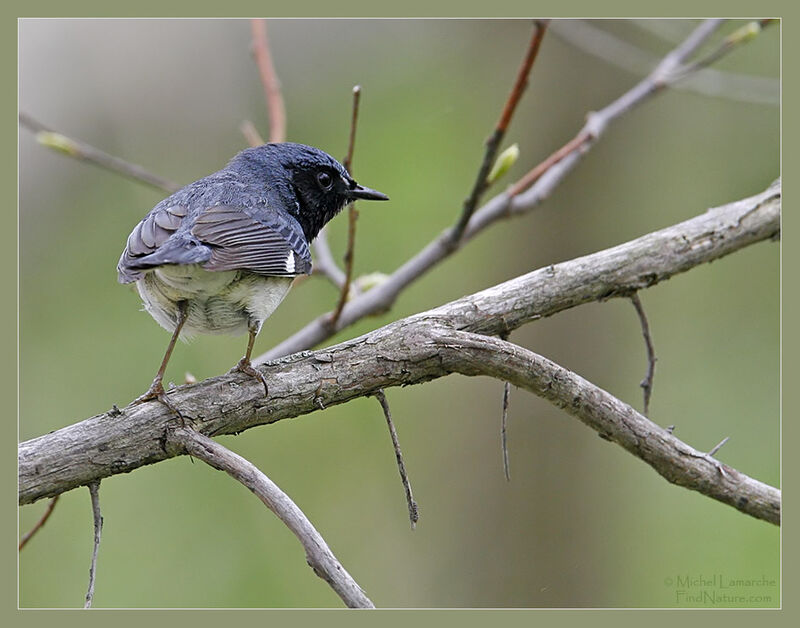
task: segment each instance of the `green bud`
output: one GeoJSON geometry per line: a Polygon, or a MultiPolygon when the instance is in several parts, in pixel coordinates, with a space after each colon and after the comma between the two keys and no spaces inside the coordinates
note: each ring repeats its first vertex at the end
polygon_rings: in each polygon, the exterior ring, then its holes
{"type": "Polygon", "coordinates": [[[71,156],[78,156],[80,152],[73,140],[58,133],[45,131],[40,131],[36,136],[37,142],[43,145],[71,156]]]}
{"type": "Polygon", "coordinates": [[[747,42],[755,38],[761,32],[761,26],[758,22],[754,21],[746,24],[735,31],[727,39],[732,43],[738,44],[747,42]]]}
{"type": "Polygon", "coordinates": [[[519,146],[515,143],[502,152],[497,158],[487,178],[487,184],[491,185],[506,173],[513,165],[517,160],[519,156],[519,146]]]}
{"type": "Polygon", "coordinates": [[[379,286],[386,282],[390,276],[380,272],[373,272],[359,277],[355,279],[354,283],[358,291],[362,293],[379,286]]]}

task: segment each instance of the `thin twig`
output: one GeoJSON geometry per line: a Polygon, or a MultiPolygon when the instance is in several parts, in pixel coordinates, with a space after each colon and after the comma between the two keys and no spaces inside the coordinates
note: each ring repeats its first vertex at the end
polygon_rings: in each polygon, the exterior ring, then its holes
{"type": "Polygon", "coordinates": [[[23,536],[18,545],[18,551],[21,551],[34,535],[42,528],[49,518],[53,511],[59,499],[60,495],[57,495],[50,500],[44,513],[30,531],[29,531],[23,536]]]}
{"type": "Polygon", "coordinates": [[[530,72],[537,55],[548,24],[548,20],[535,20],[534,29],[526,54],[520,67],[513,87],[509,95],[494,131],[487,140],[483,160],[479,168],[477,177],[469,196],[465,200],[460,217],[452,231],[450,240],[452,248],[458,246],[468,223],[477,206],[478,202],[488,186],[488,175],[495,161],[499,147],[505,135],[517,105],[527,85],[530,72]]]}
{"type": "MultiPolygon", "coordinates": [[[[577,48],[606,62],[637,75],[647,74],[656,63],[654,55],[634,45],[620,39],[603,29],[595,27],[586,20],[556,20],[549,27],[556,35],[577,48]]],[[[678,82],[673,88],[726,99],[761,104],[780,105],[780,81],[774,78],[742,74],[708,68],[699,69],[689,80],[678,82]]],[[[670,20],[637,20],[639,28],[655,30],[656,26],[672,24],[670,20]]],[[[663,37],[664,33],[656,32],[656,36],[663,37]]],[[[676,38],[670,37],[670,41],[674,42],[676,38]]]]}
{"type": "Polygon", "coordinates": [[[719,443],[709,451],[707,455],[710,457],[712,457],[729,441],[730,437],[731,436],[727,436],[719,443]]]}
{"type": "Polygon", "coordinates": [[[244,120],[240,125],[240,130],[251,148],[263,145],[265,143],[259,132],[252,121],[248,120],[244,120]]]}
{"type": "Polygon", "coordinates": [[[674,81],[678,81],[684,76],[694,73],[705,68],[718,60],[742,44],[750,40],[758,34],[765,27],[776,22],[774,19],[762,19],[756,21],[750,22],[735,31],[726,37],[717,47],[701,58],[689,64],[687,64],[677,69],[674,81]]]}
{"type": "MultiPolygon", "coordinates": [[[[330,320],[330,326],[335,328],[345,304],[349,298],[352,281],[353,271],[356,228],[358,213],[354,202],[348,205],[348,235],[346,252],[344,257],[345,273],[345,280],[341,287],[339,299],[330,320]]],[[[360,100],[361,89],[359,85],[353,87],[353,98],[350,130],[347,154],[344,163],[345,168],[352,176],[352,164],[360,100]]]]}
{"type": "Polygon", "coordinates": [[[591,135],[587,131],[583,130],[576,136],[537,165],[511,186],[507,191],[508,196],[513,198],[529,187],[553,166],[574,151],[578,150],[582,146],[591,139],[591,135]]]}
{"type": "Polygon", "coordinates": [[[266,20],[253,18],[251,22],[253,53],[258,67],[261,80],[264,89],[269,118],[269,142],[284,142],[286,137],[286,121],[285,108],[279,80],[272,59],[267,34],[266,20]]]}
{"type": "Polygon", "coordinates": [[[224,471],[251,491],[282,521],[299,540],[306,553],[307,562],[318,576],[327,582],[349,608],[374,608],[374,605],[361,588],[333,554],[325,541],[298,506],[273,482],[261,471],[247,460],[204,435],[190,428],[178,427],[167,432],[168,445],[179,449],[219,470],[224,471]]]}
{"type": "Polygon", "coordinates": [[[508,381],[504,382],[502,411],[501,432],[501,442],[504,474],[507,481],[510,481],[510,465],[507,440],[507,421],[509,401],[511,385],[508,381]]]}
{"type": "Polygon", "coordinates": [[[630,298],[635,308],[640,321],[643,336],[646,346],[648,365],[645,376],[640,383],[640,386],[643,390],[643,414],[648,417],[649,407],[649,403],[652,391],[654,378],[655,366],[657,360],[646,314],[637,291],[631,294],[630,298]]]}
{"type": "Polygon", "coordinates": [[[94,481],[87,485],[90,492],[93,516],[94,537],[93,538],[93,548],[90,568],[88,589],[85,598],[84,608],[91,608],[94,596],[96,573],[97,560],[102,531],[103,521],[100,508],[99,493],[100,481],[94,481]]]}
{"type": "Polygon", "coordinates": [[[327,226],[322,228],[313,243],[314,251],[314,255],[313,274],[319,274],[328,278],[340,291],[343,286],[346,278],[344,272],[337,265],[333,257],[327,237],[327,226]]]}
{"type": "Polygon", "coordinates": [[[170,193],[177,191],[181,186],[169,180],[154,174],[140,166],[109,154],[84,142],[74,139],[55,131],[36,120],[28,114],[20,113],[19,118],[20,125],[36,133],[36,138],[39,143],[74,158],[96,165],[134,180],[145,183],[151,186],[170,193]]]}
{"type": "MultiPolygon", "coordinates": [[[[502,454],[504,475],[506,480],[510,482],[510,460],[508,451],[507,432],[508,409],[510,397],[510,382],[504,381],[501,421],[501,450],[502,454]]],[[[510,329],[504,329],[498,336],[506,342],[509,338],[511,331],[510,329]]]]}
{"type": "Polygon", "coordinates": [[[352,90],[353,98],[352,105],[350,131],[349,136],[347,153],[343,163],[346,170],[352,175],[352,164],[357,126],[360,101],[361,89],[360,85],[355,85],[352,90]]]}
{"type": "MultiPolygon", "coordinates": [[[[691,54],[719,28],[724,20],[706,20],[699,25],[682,43],[662,59],[651,73],[620,97],[598,112],[591,112],[587,117],[587,123],[576,136],[513,184],[508,192],[510,197],[516,197],[538,180],[546,171],[548,175],[555,165],[564,161],[566,157],[586,151],[602,134],[610,122],[639,104],[665,87],[674,83],[676,79],[675,72],[691,54]]],[[[576,160],[572,160],[562,173],[553,174],[552,178],[557,182],[575,165],[576,160]]]]}
{"type": "Polygon", "coordinates": [[[419,519],[418,506],[413,497],[411,486],[407,475],[397,434],[392,419],[389,405],[383,390],[379,389],[374,395],[378,400],[382,407],[389,430],[396,458],[398,468],[406,496],[408,511],[412,529],[414,530],[419,519]]]}

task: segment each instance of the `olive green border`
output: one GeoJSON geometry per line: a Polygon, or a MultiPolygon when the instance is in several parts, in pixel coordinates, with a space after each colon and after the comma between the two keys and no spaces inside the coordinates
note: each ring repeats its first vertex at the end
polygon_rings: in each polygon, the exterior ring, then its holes
{"type": "MultiPolygon", "coordinates": [[[[5,3],[2,9],[2,79],[16,84],[17,56],[17,17],[232,17],[255,16],[288,17],[448,17],[526,17],[534,11],[543,16],[639,17],[644,16],[674,17],[724,15],[749,17],[756,8],[766,16],[783,18],[784,74],[783,138],[797,138],[797,71],[792,59],[800,58],[796,24],[799,11],[787,2],[690,2],[674,0],[668,3],[618,2],[570,2],[502,0],[489,3],[470,0],[457,3],[411,0],[395,3],[346,0],[304,3],[248,2],[155,2],[141,0],[135,4],[92,1],[5,3]]],[[[77,611],[17,611],[16,555],[12,541],[17,535],[15,511],[16,497],[15,462],[10,445],[3,471],[6,502],[2,524],[3,553],[2,610],[5,626],[81,626],[105,624],[132,626],[155,620],[160,624],[191,622],[193,626],[217,626],[220,622],[252,625],[267,621],[274,625],[387,626],[427,625],[446,626],[560,626],[580,623],[624,625],[670,625],[686,622],[714,625],[788,624],[794,610],[798,580],[792,534],[783,534],[783,572],[784,610],[740,611],[676,610],[667,611],[573,610],[445,610],[431,611],[393,610],[359,613],[344,610],[192,611],[93,611],[89,616],[77,611]]],[[[782,248],[782,332],[783,381],[797,384],[800,378],[796,355],[800,315],[797,286],[798,253],[794,238],[798,212],[794,211],[796,151],[790,139],[783,146],[784,189],[790,201],[784,214],[782,248]]],[[[16,288],[17,254],[16,183],[17,111],[16,89],[5,89],[2,98],[3,185],[7,198],[0,251],[7,280],[3,284],[8,292],[16,288]]],[[[5,404],[12,407],[4,423],[6,429],[15,431],[17,330],[16,306],[2,308],[4,368],[2,381],[5,404]]],[[[788,453],[796,441],[798,408],[795,398],[783,394],[783,450],[788,453]]],[[[784,461],[784,477],[798,477],[798,458],[787,455],[784,461]]],[[[791,531],[797,510],[788,499],[784,519],[791,531]]]]}

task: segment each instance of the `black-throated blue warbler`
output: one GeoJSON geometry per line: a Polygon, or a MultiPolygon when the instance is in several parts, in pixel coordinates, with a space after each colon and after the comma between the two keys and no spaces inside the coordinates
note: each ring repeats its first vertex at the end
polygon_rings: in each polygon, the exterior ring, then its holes
{"type": "Polygon", "coordinates": [[[135,283],[146,309],[172,336],[160,367],[148,391],[133,403],[157,398],[177,414],[181,413],[167,400],[161,380],[178,337],[188,338],[196,334],[250,333],[245,355],[234,368],[261,380],[268,395],[267,380],[250,363],[254,341],[263,323],[284,299],[295,277],[312,271],[309,245],[324,225],[355,199],[388,200],[386,195],[358,184],[337,160],[317,148],[288,142],[267,144],[238,152],[222,170],[191,183],[157,204],[131,232],[118,264],[118,280],[122,283],[135,283]]]}

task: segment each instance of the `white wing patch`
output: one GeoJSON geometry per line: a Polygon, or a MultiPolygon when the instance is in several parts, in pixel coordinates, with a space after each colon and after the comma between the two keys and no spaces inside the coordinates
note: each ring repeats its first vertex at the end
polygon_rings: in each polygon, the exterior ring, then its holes
{"type": "Polygon", "coordinates": [[[285,264],[287,274],[288,273],[295,273],[295,265],[294,252],[290,251],[287,256],[285,264]]]}

